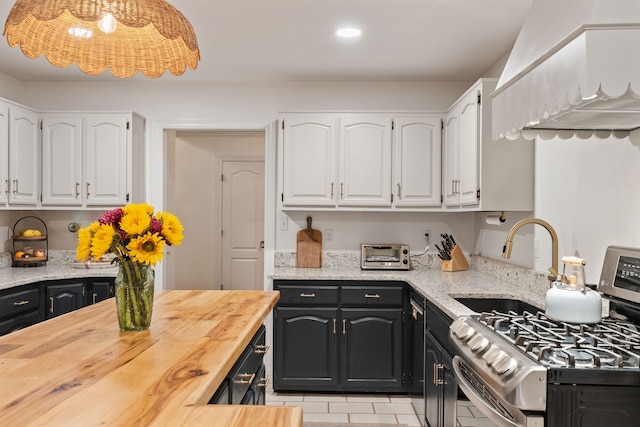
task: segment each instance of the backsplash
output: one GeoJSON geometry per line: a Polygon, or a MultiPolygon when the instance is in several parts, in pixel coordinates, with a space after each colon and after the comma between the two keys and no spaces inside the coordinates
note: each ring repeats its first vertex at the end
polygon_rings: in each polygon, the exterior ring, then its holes
{"type": "MultiPolygon", "coordinates": [[[[472,268],[490,276],[505,282],[510,283],[519,288],[525,289],[543,296],[549,288],[549,284],[546,273],[480,256],[465,254],[472,268]]],[[[360,268],[360,251],[327,251],[322,253],[322,268],[330,268],[343,269],[360,268]]],[[[417,270],[439,269],[441,264],[439,257],[434,253],[427,254],[411,257],[412,269],[417,270]]],[[[275,252],[275,267],[296,267],[296,252],[275,252]]]]}

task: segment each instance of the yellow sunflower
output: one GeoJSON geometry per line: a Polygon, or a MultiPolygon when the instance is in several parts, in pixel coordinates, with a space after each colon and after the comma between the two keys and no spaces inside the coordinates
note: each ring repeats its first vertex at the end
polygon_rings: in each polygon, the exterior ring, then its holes
{"type": "Polygon", "coordinates": [[[110,252],[113,242],[115,234],[115,230],[113,226],[109,224],[99,224],[96,230],[93,235],[93,238],[91,242],[91,255],[96,259],[109,252],[110,252]]]}
{"type": "Polygon", "coordinates": [[[168,244],[176,246],[181,244],[183,237],[183,232],[184,228],[178,218],[174,214],[167,212],[161,212],[156,215],[156,219],[162,223],[162,235],[166,240],[168,244]]]}
{"type": "Polygon", "coordinates": [[[132,204],[124,207],[123,210],[124,214],[120,222],[120,228],[128,234],[133,236],[142,234],[148,230],[150,224],[151,216],[150,216],[153,212],[153,208],[146,204],[132,204]],[[149,208],[151,209],[151,213],[149,213],[149,208]]]}
{"type": "Polygon", "coordinates": [[[76,259],[80,261],[85,261],[90,257],[91,253],[91,243],[94,231],[98,224],[99,223],[95,222],[90,225],[86,227],[82,228],[78,232],[78,245],[76,249],[76,259]]]}
{"type": "Polygon", "coordinates": [[[142,263],[154,265],[163,258],[163,250],[165,243],[161,236],[157,233],[151,233],[149,232],[144,235],[137,237],[131,239],[127,246],[131,260],[142,263]]]}

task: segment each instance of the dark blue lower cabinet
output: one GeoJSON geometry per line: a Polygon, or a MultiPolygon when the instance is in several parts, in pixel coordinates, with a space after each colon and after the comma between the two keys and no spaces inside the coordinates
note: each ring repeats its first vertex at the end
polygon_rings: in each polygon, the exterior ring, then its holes
{"type": "Polygon", "coordinates": [[[274,391],[374,392],[411,392],[411,386],[407,372],[411,367],[411,339],[412,335],[407,284],[403,282],[353,281],[274,281],[274,289],[285,293],[274,310],[274,391]]]}
{"type": "Polygon", "coordinates": [[[263,360],[266,348],[265,343],[265,328],[263,325],[253,338],[250,343],[243,352],[208,403],[211,404],[239,404],[248,405],[265,404],[266,388],[266,372],[263,360]]]}

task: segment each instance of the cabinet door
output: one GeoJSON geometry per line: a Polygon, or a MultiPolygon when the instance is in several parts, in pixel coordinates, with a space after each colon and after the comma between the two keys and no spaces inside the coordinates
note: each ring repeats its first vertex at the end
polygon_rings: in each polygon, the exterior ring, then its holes
{"type": "Polygon", "coordinates": [[[303,308],[289,307],[280,307],[275,310],[274,353],[274,390],[336,390],[338,386],[337,333],[337,308],[321,308],[307,307],[303,308]]]}
{"type": "Polygon", "coordinates": [[[479,188],[478,153],[479,155],[479,98],[480,94],[479,90],[473,90],[461,100],[459,120],[458,175],[459,182],[458,187],[458,200],[461,205],[478,204],[477,191],[479,188]]]}
{"type": "Polygon", "coordinates": [[[344,389],[356,389],[360,391],[387,391],[396,389],[400,390],[403,386],[403,308],[376,309],[364,308],[347,308],[341,310],[341,381],[344,389]]]}
{"type": "Polygon", "coordinates": [[[86,168],[85,175],[86,179],[83,190],[87,205],[108,205],[115,206],[127,203],[128,157],[129,148],[128,137],[128,116],[116,114],[112,115],[89,116],[85,120],[85,162],[86,168]]]}
{"type": "Polygon", "coordinates": [[[287,117],[284,122],[283,155],[283,194],[282,201],[285,206],[297,205],[302,206],[330,206],[335,205],[336,185],[336,120],[334,116],[320,115],[306,115],[302,117],[287,117]]]}
{"type": "Polygon", "coordinates": [[[82,181],[82,118],[78,116],[59,117],[55,116],[44,116],[42,123],[42,186],[43,190],[42,199],[42,205],[81,205],[83,200],[80,189],[82,181]]]}
{"type": "Polygon", "coordinates": [[[431,427],[442,426],[440,414],[441,410],[441,386],[438,382],[439,378],[440,352],[439,347],[435,344],[435,340],[431,334],[425,333],[425,409],[427,426],[431,427]]]}
{"type": "Polygon", "coordinates": [[[395,193],[394,206],[440,206],[440,182],[441,119],[438,115],[410,118],[396,118],[393,131],[394,157],[394,175],[395,193]]]}
{"type": "Polygon", "coordinates": [[[340,131],[339,182],[339,205],[348,206],[391,206],[391,119],[385,117],[365,117],[341,118],[339,127],[340,131]]]}
{"type": "Polygon", "coordinates": [[[458,204],[457,182],[458,178],[458,125],[459,123],[458,110],[455,109],[445,116],[443,127],[443,142],[442,159],[443,175],[442,184],[443,204],[446,206],[452,206],[458,204]]]}
{"type": "Polygon", "coordinates": [[[114,296],[114,287],[113,280],[106,280],[102,281],[94,280],[91,283],[90,303],[93,304],[105,300],[114,296]]]}
{"type": "Polygon", "coordinates": [[[0,102],[0,203],[8,203],[9,185],[9,178],[8,171],[9,159],[8,155],[9,151],[9,105],[1,101],[0,102]]]}
{"type": "Polygon", "coordinates": [[[46,316],[47,319],[51,318],[82,308],[85,304],[85,286],[84,282],[77,282],[73,283],[67,283],[55,285],[46,285],[46,299],[48,306],[46,316]]]}
{"type": "Polygon", "coordinates": [[[9,131],[9,175],[10,185],[9,202],[13,204],[34,205],[38,203],[39,190],[40,152],[40,140],[39,117],[37,113],[22,108],[11,106],[9,115],[10,119],[9,131]]]}

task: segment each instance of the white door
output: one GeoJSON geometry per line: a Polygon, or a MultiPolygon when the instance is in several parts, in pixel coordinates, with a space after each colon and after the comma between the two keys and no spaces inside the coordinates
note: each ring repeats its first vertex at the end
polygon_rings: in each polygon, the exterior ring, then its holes
{"type": "Polygon", "coordinates": [[[264,250],[264,173],[265,165],[263,161],[224,161],[222,167],[223,173],[222,198],[222,289],[229,290],[260,290],[264,288],[264,261],[263,256],[264,250]]]}

